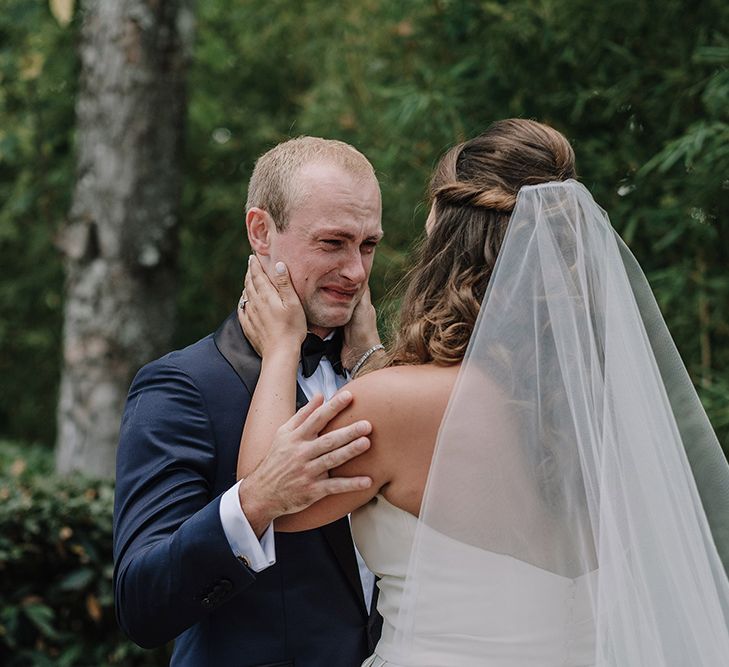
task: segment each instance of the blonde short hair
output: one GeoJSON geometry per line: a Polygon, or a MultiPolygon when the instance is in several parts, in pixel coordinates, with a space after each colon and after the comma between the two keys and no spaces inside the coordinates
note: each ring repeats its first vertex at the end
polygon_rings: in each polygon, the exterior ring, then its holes
{"type": "Polygon", "coordinates": [[[365,178],[370,177],[377,181],[373,167],[364,155],[352,146],[341,141],[307,136],[303,136],[280,143],[258,158],[249,182],[246,206],[246,212],[255,207],[265,210],[272,217],[278,230],[282,230],[287,226],[289,214],[292,206],[302,194],[296,178],[301,169],[311,163],[322,162],[335,165],[355,176],[365,178]]]}

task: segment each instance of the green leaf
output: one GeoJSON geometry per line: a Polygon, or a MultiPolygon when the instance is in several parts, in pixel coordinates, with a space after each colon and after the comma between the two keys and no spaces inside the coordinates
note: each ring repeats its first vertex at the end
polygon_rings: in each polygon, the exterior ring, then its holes
{"type": "Polygon", "coordinates": [[[702,46],[697,49],[693,59],[695,63],[714,64],[720,64],[729,63],[729,47],[721,46],[702,46]]]}
{"type": "Polygon", "coordinates": [[[27,618],[31,620],[35,626],[39,629],[42,634],[50,639],[58,639],[58,634],[52,624],[55,617],[54,610],[43,604],[34,602],[24,606],[23,611],[27,618]]]}
{"type": "Polygon", "coordinates": [[[70,573],[62,579],[59,585],[59,590],[70,591],[78,591],[87,587],[95,578],[95,572],[90,568],[80,568],[70,573]]]}

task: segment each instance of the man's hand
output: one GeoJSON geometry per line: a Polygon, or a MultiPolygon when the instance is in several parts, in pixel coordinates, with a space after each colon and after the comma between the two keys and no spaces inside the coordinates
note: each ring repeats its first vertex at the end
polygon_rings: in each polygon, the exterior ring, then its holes
{"type": "Polygon", "coordinates": [[[268,526],[276,517],[301,511],[327,495],[343,493],[367,489],[373,483],[370,477],[337,478],[328,476],[330,471],[367,450],[371,444],[367,436],[371,431],[371,423],[360,421],[320,436],[321,430],[352,401],[352,394],[346,390],[339,393],[325,404],[321,395],[317,395],[282,426],[278,429],[269,453],[239,487],[240,502],[247,519],[257,536],[261,536],[268,526]]]}
{"type": "Polygon", "coordinates": [[[366,351],[376,345],[380,344],[379,334],[377,329],[376,312],[371,300],[369,287],[367,287],[355,309],[350,320],[344,327],[343,332],[344,336],[341,354],[342,365],[348,370],[352,368],[366,351]]]}

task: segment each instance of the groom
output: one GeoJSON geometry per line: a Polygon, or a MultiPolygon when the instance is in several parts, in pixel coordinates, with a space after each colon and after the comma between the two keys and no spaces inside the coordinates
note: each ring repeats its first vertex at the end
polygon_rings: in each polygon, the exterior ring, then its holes
{"type": "MultiPolygon", "coordinates": [[[[114,524],[114,584],[117,615],[123,630],[142,647],[155,647],[176,638],[172,664],[181,666],[354,667],[370,654],[378,637],[380,621],[372,605],[374,582],[353,548],[347,517],[314,531],[274,534],[271,522],[277,516],[299,510],[326,494],[361,488],[356,480],[321,478],[304,465],[292,471],[292,453],[304,451],[311,461],[321,454],[324,441],[311,433],[310,442],[295,442],[290,434],[279,432],[266,459],[242,483],[234,483],[239,442],[262,362],[242,333],[236,314],[232,314],[215,333],[180,351],[173,352],[141,369],[131,386],[120,432],[114,524]]],[[[245,221],[251,246],[274,281],[282,262],[303,305],[311,332],[329,340],[327,349],[305,350],[297,384],[297,407],[319,392],[328,398],[347,381],[330,343],[341,339],[341,328],[346,327],[346,341],[359,341],[360,352],[379,341],[371,319],[357,317],[358,326],[348,325],[367,286],[375,248],[382,235],[380,190],[371,165],[356,149],[340,142],[302,136],[276,146],[257,161],[249,186],[245,221]]],[[[322,455],[329,469],[360,452],[340,432],[333,458],[322,455]]]]}

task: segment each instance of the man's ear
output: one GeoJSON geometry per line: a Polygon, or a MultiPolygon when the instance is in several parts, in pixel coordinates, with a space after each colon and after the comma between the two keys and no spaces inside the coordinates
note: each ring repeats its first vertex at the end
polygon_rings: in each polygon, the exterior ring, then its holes
{"type": "Polygon", "coordinates": [[[246,213],[246,226],[249,242],[252,250],[258,255],[265,256],[270,255],[271,234],[275,232],[275,223],[269,214],[265,211],[257,207],[253,207],[246,213]]]}

